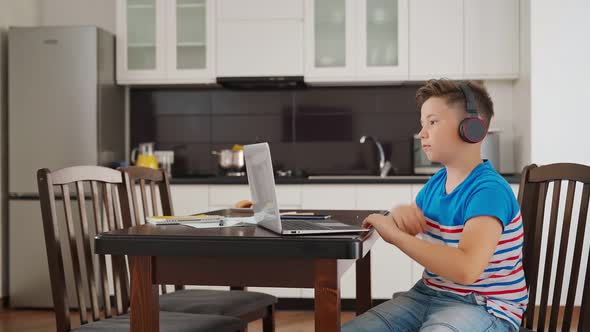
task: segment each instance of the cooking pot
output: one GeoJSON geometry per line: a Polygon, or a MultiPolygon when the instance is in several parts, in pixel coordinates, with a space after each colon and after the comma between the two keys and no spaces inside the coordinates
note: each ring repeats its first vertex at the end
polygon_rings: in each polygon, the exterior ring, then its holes
{"type": "Polygon", "coordinates": [[[244,155],[243,150],[227,149],[223,149],[218,151],[212,151],[212,154],[218,156],[218,166],[222,169],[228,171],[241,171],[244,167],[245,164],[244,159],[244,155]]]}

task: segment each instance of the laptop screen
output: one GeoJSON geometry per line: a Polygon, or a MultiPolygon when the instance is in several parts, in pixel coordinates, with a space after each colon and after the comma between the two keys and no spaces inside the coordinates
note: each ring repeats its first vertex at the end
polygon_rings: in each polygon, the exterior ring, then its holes
{"type": "Polygon", "coordinates": [[[255,220],[259,225],[279,233],[282,231],[280,217],[277,200],[270,150],[268,143],[244,145],[244,153],[248,180],[253,206],[255,220]]]}

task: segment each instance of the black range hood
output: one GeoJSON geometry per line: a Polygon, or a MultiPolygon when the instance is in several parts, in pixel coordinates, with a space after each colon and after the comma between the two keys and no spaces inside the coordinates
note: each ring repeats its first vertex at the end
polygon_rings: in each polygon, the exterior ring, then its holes
{"type": "Polygon", "coordinates": [[[267,76],[265,77],[218,77],[216,81],[220,85],[228,89],[249,90],[254,90],[258,89],[262,90],[275,89],[294,89],[307,87],[302,76],[267,76]]]}

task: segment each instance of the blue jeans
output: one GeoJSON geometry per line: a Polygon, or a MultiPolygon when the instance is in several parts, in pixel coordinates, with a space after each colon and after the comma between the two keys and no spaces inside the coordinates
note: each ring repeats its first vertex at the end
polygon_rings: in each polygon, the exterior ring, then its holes
{"type": "Polygon", "coordinates": [[[373,308],[342,326],[341,331],[402,332],[416,331],[425,332],[443,331],[456,332],[514,332],[518,330],[508,321],[496,317],[487,312],[485,306],[478,304],[475,294],[464,296],[434,290],[426,286],[421,279],[409,292],[396,293],[392,299],[373,308]]]}

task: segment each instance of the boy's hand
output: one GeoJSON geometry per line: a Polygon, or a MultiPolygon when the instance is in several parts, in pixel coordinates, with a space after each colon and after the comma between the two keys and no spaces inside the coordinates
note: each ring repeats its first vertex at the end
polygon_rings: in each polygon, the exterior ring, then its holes
{"type": "Polygon", "coordinates": [[[372,214],[363,219],[362,227],[367,228],[374,227],[383,239],[387,242],[392,243],[395,233],[400,231],[396,224],[391,215],[385,216],[381,214],[372,214]]]}
{"type": "Polygon", "coordinates": [[[421,233],[426,230],[426,220],[421,210],[417,206],[416,204],[412,204],[406,205],[399,206],[391,210],[390,213],[398,228],[402,231],[413,236],[421,233]]]}

